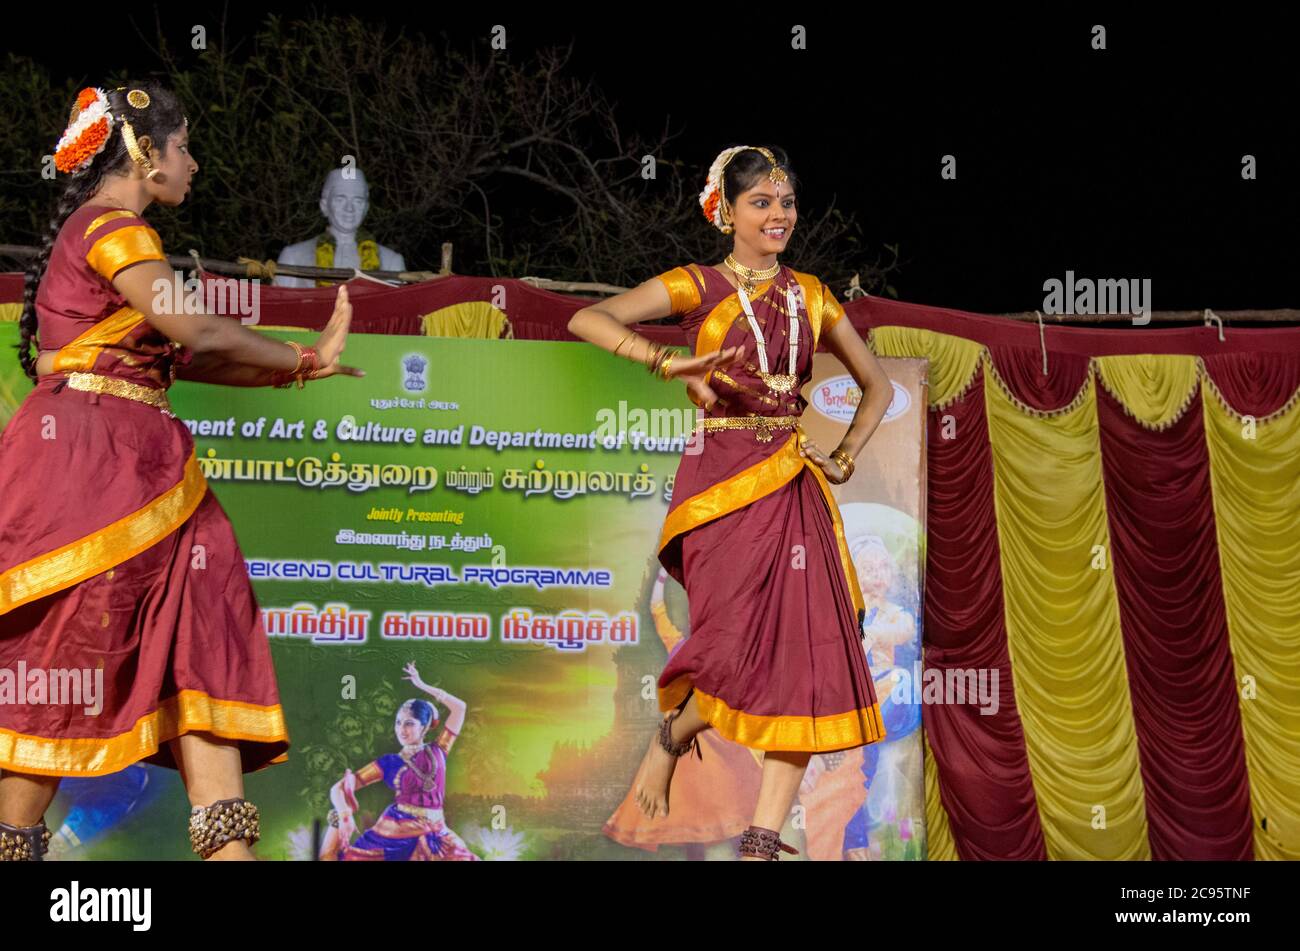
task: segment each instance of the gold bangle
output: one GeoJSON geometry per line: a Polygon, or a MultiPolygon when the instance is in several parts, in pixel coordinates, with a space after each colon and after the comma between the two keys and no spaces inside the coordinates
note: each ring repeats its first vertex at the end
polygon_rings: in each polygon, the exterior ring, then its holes
{"type": "Polygon", "coordinates": [[[668,353],[668,354],[659,366],[658,371],[658,375],[665,380],[669,380],[669,368],[673,358],[678,354],[675,350],[668,353]]]}
{"type": "Polygon", "coordinates": [[[631,329],[620,341],[613,351],[613,356],[618,356],[620,349],[627,340],[634,335],[635,331],[631,329]]]}
{"type": "Polygon", "coordinates": [[[851,476],[855,468],[855,461],[843,450],[839,448],[831,452],[831,457],[838,463],[845,474],[846,479],[851,476]]]}
{"type": "Polygon", "coordinates": [[[304,359],[304,348],[299,344],[293,341],[285,341],[295,352],[297,361],[295,367],[290,371],[286,371],[291,375],[295,375],[301,370],[304,359]]]}

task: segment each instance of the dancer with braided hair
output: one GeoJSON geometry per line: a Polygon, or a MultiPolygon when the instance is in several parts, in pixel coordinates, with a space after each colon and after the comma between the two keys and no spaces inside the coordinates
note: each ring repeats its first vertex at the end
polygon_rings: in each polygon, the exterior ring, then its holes
{"type": "Polygon", "coordinates": [[[205,859],[250,859],[259,831],[257,807],[243,798],[243,774],[285,760],[288,743],[270,652],[255,599],[229,519],[204,480],[189,429],[171,413],[166,391],[175,379],[239,386],[279,386],[359,371],[339,364],[352,313],[343,287],[328,327],[311,349],[269,339],[223,316],[173,312],[173,294],[158,292],[178,280],[142,212],[152,203],[179,207],[199,166],[190,153],[187,123],[175,94],[153,82],[137,82],[115,89],[85,88],[78,96],[54,159],[58,170],[71,176],[40,254],[28,270],[18,360],[35,385],[0,437],[0,670],[92,671],[104,690],[94,703],[0,702],[0,859],[39,860],[50,838],[43,817],[61,777],[105,775],[142,761],[180,770],[191,803],[190,846],[205,859]]]}
{"type": "Polygon", "coordinates": [[[741,834],[740,858],[769,861],[794,850],[779,836],[812,753],[855,748],[883,740],[885,731],[862,640],[864,604],[830,485],[845,482],[892,399],[891,383],[828,289],[817,278],[777,263],[797,222],[796,182],[783,151],[738,145],[724,150],[713,163],[699,201],[708,222],[734,239],[731,253],[718,265],[687,264],[574,315],[568,329],[598,347],[639,360],[664,379],[680,380],[705,415],[696,428],[704,450],[682,454],[659,544],[660,563],[687,590],[691,636],[669,660],[658,680],[658,703],[665,716],[639,770],[636,797],[646,816],[667,815],[675,759],[699,746],[698,733],[711,727],[732,741],[763,752],[762,779],[753,823],[741,834]],[[799,390],[811,377],[813,353],[820,343],[841,360],[861,388],[862,398],[839,447],[827,455],[802,433],[798,418],[807,404],[799,390]],[[638,335],[626,325],[671,315],[678,319],[693,353],[677,354],[638,335]]]}

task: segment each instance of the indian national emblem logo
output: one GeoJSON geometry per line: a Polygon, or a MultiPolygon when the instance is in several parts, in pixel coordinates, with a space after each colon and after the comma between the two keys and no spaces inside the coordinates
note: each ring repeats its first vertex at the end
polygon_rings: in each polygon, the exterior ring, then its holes
{"type": "Polygon", "coordinates": [[[427,366],[427,359],[417,354],[412,354],[404,358],[403,364],[405,372],[404,387],[408,392],[419,392],[425,390],[427,385],[424,376],[424,372],[427,366]]]}

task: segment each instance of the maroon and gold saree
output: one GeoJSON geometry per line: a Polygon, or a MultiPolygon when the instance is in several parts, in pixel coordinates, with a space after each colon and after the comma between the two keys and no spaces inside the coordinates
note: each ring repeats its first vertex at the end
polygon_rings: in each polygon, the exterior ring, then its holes
{"type": "Polygon", "coordinates": [[[42,351],[57,351],[54,372],[41,377],[0,436],[0,671],[102,671],[102,709],[92,713],[81,703],[0,701],[0,769],[61,777],[112,773],[140,760],[175,768],[167,741],[189,732],[204,732],[239,742],[245,772],[285,760],[288,742],[267,639],[233,528],[199,468],[191,435],[182,421],[139,399],[74,388],[72,373],[124,382],[131,392],[165,393],[184,355],[116,292],[110,279],[130,263],[165,259],[156,233],[131,211],[88,205],[70,215],[57,239],[36,300],[42,351]]]}
{"type": "MultiPolygon", "coordinates": [[[[755,429],[721,429],[703,434],[704,451],[682,455],[660,540],[659,559],[666,570],[687,590],[692,634],[668,662],[658,681],[658,703],[663,712],[682,704],[693,691],[703,717],[726,738],[755,749],[824,752],[871,744],[886,736],[860,632],[864,605],[831,488],[821,469],[798,453],[798,430],[773,431],[765,441],[755,429]]],[[[816,278],[783,267],[773,280],[757,284],[750,300],[764,337],[771,370],[786,372],[789,343],[787,289],[796,291],[799,346],[796,387],[783,395],[768,388],[759,376],[757,345],[736,290],[716,268],[692,264],[660,275],[695,355],[743,344],[745,358],[727,369],[711,371],[709,382],[721,399],[705,417],[800,416],[807,405],[799,391],[810,377],[819,334],[844,316],[843,308],[816,278]]]]}

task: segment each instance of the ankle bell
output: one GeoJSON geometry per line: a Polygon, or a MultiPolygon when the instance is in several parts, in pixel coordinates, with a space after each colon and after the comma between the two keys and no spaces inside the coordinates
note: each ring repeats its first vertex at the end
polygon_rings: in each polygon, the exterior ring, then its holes
{"type": "Polygon", "coordinates": [[[189,824],[192,849],[205,860],[232,840],[243,839],[251,846],[260,839],[260,820],[258,808],[243,797],[217,801],[206,807],[195,806],[192,810],[189,824]]]}
{"type": "Polygon", "coordinates": [[[26,827],[17,827],[0,821],[0,861],[43,861],[43,855],[47,853],[50,840],[52,835],[42,818],[37,824],[26,827]]]}
{"type": "Polygon", "coordinates": [[[778,831],[754,825],[750,825],[742,834],[738,853],[740,857],[751,856],[759,857],[768,860],[780,860],[780,850],[792,854],[799,854],[797,849],[781,841],[778,831]]]}

